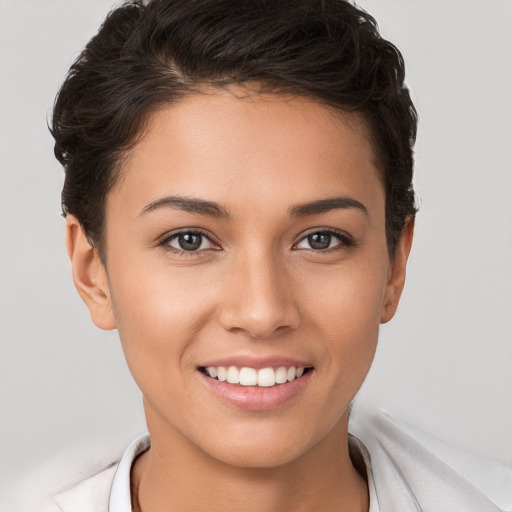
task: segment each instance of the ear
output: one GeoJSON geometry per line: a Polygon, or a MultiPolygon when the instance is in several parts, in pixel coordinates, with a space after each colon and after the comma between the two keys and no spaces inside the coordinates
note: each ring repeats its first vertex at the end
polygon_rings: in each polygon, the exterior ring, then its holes
{"type": "Polygon", "coordinates": [[[100,259],[98,250],[91,246],[79,221],[72,215],[66,215],[66,247],[71,262],[73,279],[76,289],[88,308],[93,322],[101,329],[110,330],[116,328],[106,270],[100,259]]]}
{"type": "Polygon", "coordinates": [[[406,271],[406,267],[412,244],[414,229],[414,219],[410,218],[406,222],[401,236],[397,244],[396,250],[393,258],[390,262],[389,278],[386,287],[385,294],[381,316],[381,323],[388,323],[395,315],[405,282],[406,271]]]}

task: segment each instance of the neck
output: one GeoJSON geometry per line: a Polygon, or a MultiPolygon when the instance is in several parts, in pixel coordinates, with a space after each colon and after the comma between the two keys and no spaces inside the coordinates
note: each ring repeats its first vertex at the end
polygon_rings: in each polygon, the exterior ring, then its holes
{"type": "Polygon", "coordinates": [[[244,510],[248,512],[255,511],[281,512],[285,510],[307,511],[368,512],[368,491],[366,482],[353,467],[348,451],[348,416],[313,448],[291,461],[276,467],[254,468],[236,467],[215,459],[194,446],[174,431],[169,436],[169,430],[152,429],[148,420],[148,426],[151,433],[152,445],[150,450],[137,459],[132,470],[132,497],[134,512],[153,512],[221,510],[227,512],[244,510]]]}

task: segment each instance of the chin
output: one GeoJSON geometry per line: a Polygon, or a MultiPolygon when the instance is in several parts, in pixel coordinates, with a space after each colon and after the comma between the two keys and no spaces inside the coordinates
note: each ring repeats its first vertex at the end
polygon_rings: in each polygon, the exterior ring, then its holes
{"type": "Polygon", "coordinates": [[[290,463],[297,459],[304,453],[304,449],[293,446],[280,444],[273,442],[268,443],[256,442],[250,443],[230,443],[229,446],[223,446],[210,455],[220,462],[233,467],[251,469],[269,469],[279,467],[290,463]]]}
{"type": "Polygon", "coordinates": [[[208,455],[218,461],[233,467],[253,469],[267,469],[274,468],[288,464],[299,459],[330,437],[330,433],[336,430],[325,424],[315,430],[311,430],[311,426],[296,420],[292,425],[288,422],[276,424],[261,422],[253,422],[249,425],[244,424],[227,429],[222,432],[210,432],[213,443],[205,443],[202,448],[208,455]]]}

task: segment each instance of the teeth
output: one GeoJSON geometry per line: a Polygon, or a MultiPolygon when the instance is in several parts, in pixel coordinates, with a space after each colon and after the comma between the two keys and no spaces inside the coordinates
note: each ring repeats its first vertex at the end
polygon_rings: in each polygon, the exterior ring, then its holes
{"type": "Polygon", "coordinates": [[[258,370],[258,387],[270,387],[275,385],[276,381],[275,376],[275,372],[273,368],[266,368],[258,370]]]}
{"type": "MultiPolygon", "coordinates": [[[[227,377],[226,372],[226,368],[224,367],[217,367],[217,377],[219,381],[226,381],[227,377]]],[[[208,368],[210,368],[209,366],[208,368]]]]}
{"type": "Polygon", "coordinates": [[[275,382],[278,384],[282,384],[286,382],[287,382],[287,368],[285,367],[280,367],[276,370],[275,375],[275,382]]]}
{"type": "Polygon", "coordinates": [[[240,370],[240,384],[244,386],[257,385],[258,381],[258,375],[256,370],[252,368],[242,367],[240,370]]]}
{"type": "Polygon", "coordinates": [[[304,367],[294,368],[296,367],[279,367],[276,369],[270,367],[257,370],[253,368],[247,367],[238,368],[234,366],[227,367],[206,367],[206,372],[211,378],[215,378],[222,382],[226,381],[231,384],[238,384],[242,386],[248,386],[271,387],[277,384],[283,384],[299,378],[304,374],[304,367]]]}
{"type": "Polygon", "coordinates": [[[231,384],[238,384],[240,381],[239,376],[239,372],[238,368],[232,366],[228,368],[227,373],[227,382],[231,384]]]}

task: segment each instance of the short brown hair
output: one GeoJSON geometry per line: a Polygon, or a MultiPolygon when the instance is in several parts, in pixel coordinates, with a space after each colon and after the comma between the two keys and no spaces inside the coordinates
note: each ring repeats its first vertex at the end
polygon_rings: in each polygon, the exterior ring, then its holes
{"type": "Polygon", "coordinates": [[[369,14],[344,0],[130,0],[111,12],[72,66],[58,94],[54,107],[51,130],[55,140],[55,155],[65,168],[65,182],[62,194],[63,214],[73,213],[82,225],[91,243],[101,250],[104,230],[104,208],[106,196],[116,180],[123,153],[135,143],[150,112],[206,85],[257,84],[266,91],[304,96],[339,109],[361,113],[368,125],[381,168],[386,196],[386,234],[391,256],[407,219],[416,215],[415,198],[412,185],[413,149],[417,126],[417,115],[404,81],[404,62],[398,49],[380,36],[376,22],[369,14]]]}

